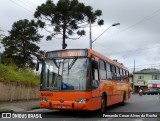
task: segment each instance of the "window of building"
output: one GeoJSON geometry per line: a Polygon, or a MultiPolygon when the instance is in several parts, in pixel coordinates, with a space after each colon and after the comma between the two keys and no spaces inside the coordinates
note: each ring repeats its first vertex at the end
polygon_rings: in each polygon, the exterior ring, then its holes
{"type": "Polygon", "coordinates": [[[159,75],[152,75],[152,80],[159,80],[159,75]]]}
{"type": "Polygon", "coordinates": [[[138,76],[138,79],[144,79],[144,76],[138,76]]]}

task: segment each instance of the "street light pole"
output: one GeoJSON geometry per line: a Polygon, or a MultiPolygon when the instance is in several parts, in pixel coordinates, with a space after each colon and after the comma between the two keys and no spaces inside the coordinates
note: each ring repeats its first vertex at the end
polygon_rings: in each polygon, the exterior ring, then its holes
{"type": "Polygon", "coordinates": [[[92,41],[91,30],[91,20],[90,22],[90,49],[92,49],[92,43],[94,42],[101,36],[109,29],[113,26],[116,26],[121,24],[119,23],[115,23],[110,26],[100,34],[97,38],[92,41]]]}
{"type": "Polygon", "coordinates": [[[90,47],[92,50],[92,39],[91,26],[91,19],[90,21],[90,47]]]}

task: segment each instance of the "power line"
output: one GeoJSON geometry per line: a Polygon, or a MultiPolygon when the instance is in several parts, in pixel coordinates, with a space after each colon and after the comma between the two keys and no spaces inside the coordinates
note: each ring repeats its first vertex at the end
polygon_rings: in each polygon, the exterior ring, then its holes
{"type": "Polygon", "coordinates": [[[133,50],[120,51],[118,52],[112,53],[108,53],[111,54],[113,55],[114,53],[114,55],[117,54],[123,53],[121,54],[125,53],[126,55],[126,53],[135,52],[133,53],[141,51],[148,49],[146,50],[150,49],[159,48],[160,44],[159,43],[157,47],[157,44],[156,47],[146,47],[133,50]]]}
{"type": "MultiPolygon", "coordinates": [[[[124,54],[126,55],[127,54],[131,54],[131,52],[132,52],[136,53],[147,49],[147,50],[157,48],[159,48],[160,44],[159,43],[157,47],[157,45],[154,47],[146,47],[133,50],[129,50],[116,52],[114,51],[111,53],[103,53],[109,55],[111,55],[109,56],[118,54],[123,55],[121,54],[125,55],[124,54]]],[[[105,48],[108,52],[109,48],[107,48],[99,43],[97,44],[104,48],[105,48]]]]}
{"type": "Polygon", "coordinates": [[[24,9],[33,14],[33,12],[22,6],[16,2],[12,0],[10,0],[10,1],[24,9]]]}
{"type": "MultiPolygon", "coordinates": [[[[160,66],[160,63],[153,63],[155,64],[150,64],[138,65],[135,67],[139,67],[148,66],[160,66]]],[[[135,66],[127,66],[131,68],[135,66]]]]}
{"type": "Polygon", "coordinates": [[[153,17],[159,14],[160,14],[159,11],[160,13],[160,9],[159,9],[155,11],[149,15],[141,19],[141,20],[134,24],[126,28],[121,31],[118,32],[118,33],[111,36],[108,38],[111,38],[118,35],[119,34],[132,28],[140,24],[145,21],[152,19],[151,17],[153,17]]]}
{"type": "Polygon", "coordinates": [[[160,14],[159,11],[160,13],[160,9],[159,9],[155,11],[154,12],[147,16],[146,16],[136,23],[124,29],[116,34],[113,35],[109,38],[111,38],[119,34],[132,28],[142,23],[151,19],[155,16],[159,14],[160,14]]]}
{"type": "Polygon", "coordinates": [[[31,1],[27,0],[22,0],[24,1],[34,8],[38,7],[37,6],[37,5],[32,3],[31,1]]]}
{"type": "Polygon", "coordinates": [[[39,6],[37,4],[32,1],[28,0],[28,3],[29,1],[32,5],[37,6],[39,6]]]}
{"type": "MultiPolygon", "coordinates": [[[[20,0],[19,0],[21,3],[25,5],[34,10],[30,5],[32,4],[32,5],[36,5],[34,4],[30,1],[31,2],[28,1],[27,3],[32,3],[29,5],[24,2],[23,2],[20,0]]],[[[134,50],[128,50],[127,53],[132,51],[136,52],[134,51],[138,51],[148,49],[153,49],[153,47],[151,48],[145,48],[134,50]]],[[[11,1],[18,5],[19,6],[23,8],[31,13],[33,13],[33,12],[25,8],[19,4],[12,0],[9,1],[11,1]]],[[[131,27],[136,25],[139,24],[144,21],[143,19],[145,18],[142,19],[142,20],[131,26],[130,25],[130,29],[131,27]]],[[[126,53],[126,51],[121,51],[123,52],[114,52],[109,54],[117,54],[122,53],[126,53]]],[[[101,46],[107,50],[108,50],[104,45],[103,47],[100,43],[96,43],[101,46]]],[[[158,10],[154,12],[154,14],[160,11],[160,9],[158,9],[158,10]]],[[[145,17],[146,18],[150,19],[148,17],[152,16],[150,15],[145,17]]],[[[27,0],[23,0],[25,1],[27,0]]],[[[153,17],[153,14],[152,15],[153,17]]],[[[129,28],[129,27],[128,26],[128,28],[129,28]]],[[[154,46],[154,48],[155,48],[155,47],[154,46]]]]}
{"type": "Polygon", "coordinates": [[[29,5],[25,2],[20,0],[17,0],[20,2],[24,5],[33,10],[36,10],[34,9],[29,5]]]}
{"type": "Polygon", "coordinates": [[[108,51],[109,50],[113,52],[114,53],[116,51],[114,51],[109,48],[105,48],[107,47],[97,42],[94,42],[97,44],[102,47],[108,51]]]}

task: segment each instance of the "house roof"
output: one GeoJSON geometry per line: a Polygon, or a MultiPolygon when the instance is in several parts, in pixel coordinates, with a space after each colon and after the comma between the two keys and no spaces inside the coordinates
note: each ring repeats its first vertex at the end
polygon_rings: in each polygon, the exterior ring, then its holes
{"type": "Polygon", "coordinates": [[[152,73],[156,74],[160,74],[160,70],[154,68],[150,68],[148,69],[144,69],[133,73],[138,74],[154,74],[152,73]]]}

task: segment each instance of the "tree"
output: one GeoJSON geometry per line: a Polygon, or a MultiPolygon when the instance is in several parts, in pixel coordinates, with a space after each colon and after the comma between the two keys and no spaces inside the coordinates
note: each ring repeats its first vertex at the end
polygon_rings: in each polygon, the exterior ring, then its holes
{"type": "Polygon", "coordinates": [[[3,33],[3,31],[0,27],[0,41],[1,41],[3,36],[5,36],[1,33],[3,33]]]}
{"type": "MultiPolygon", "coordinates": [[[[0,42],[1,44],[1,41],[4,36],[5,35],[1,33],[3,33],[3,31],[0,27],[0,42]]],[[[0,51],[0,65],[1,63],[2,57],[2,53],[0,51]]],[[[0,49],[1,49],[1,45],[0,44],[0,49]]]]}
{"type": "Polygon", "coordinates": [[[43,52],[44,51],[40,51],[40,47],[36,45],[40,40],[43,36],[42,37],[39,33],[38,35],[38,30],[37,23],[33,20],[30,21],[26,19],[22,20],[20,20],[16,22],[12,25],[12,28],[10,32],[9,30],[9,36],[7,36],[3,38],[1,43],[2,43],[5,49],[4,53],[3,54],[4,58],[6,58],[10,61],[9,62],[11,61],[20,68],[24,68],[27,67],[34,68],[35,66],[35,62],[34,64],[33,59],[36,55],[37,58],[39,58],[43,52]]]}
{"type": "MultiPolygon", "coordinates": [[[[85,6],[85,4],[83,3],[79,3],[78,0],[59,0],[56,5],[50,0],[47,0],[45,4],[43,4],[40,6],[38,6],[34,14],[34,17],[38,19],[39,26],[45,29],[52,34],[46,37],[47,40],[50,40],[57,35],[62,35],[63,40],[62,49],[65,49],[67,46],[66,42],[65,44],[65,39],[78,39],[82,36],[85,35],[85,31],[84,28],[88,27],[88,26],[90,22],[93,24],[96,22],[97,18],[98,17],[102,15],[102,11],[101,10],[97,10],[93,11],[93,8],[90,6],[85,6]],[[70,36],[76,35],[77,33],[78,37],[74,38],[70,38],[70,36]],[[49,27],[53,27],[53,28],[49,30],[49,27]],[[52,30],[54,31],[49,31],[52,30]]],[[[98,25],[103,25],[104,20],[99,20],[97,21],[98,25]]]]}
{"type": "MultiPolygon", "coordinates": [[[[0,42],[1,44],[1,40],[2,40],[4,36],[3,32],[4,32],[1,28],[0,26],[0,42]]],[[[1,45],[0,47],[1,49],[1,45]]]]}

